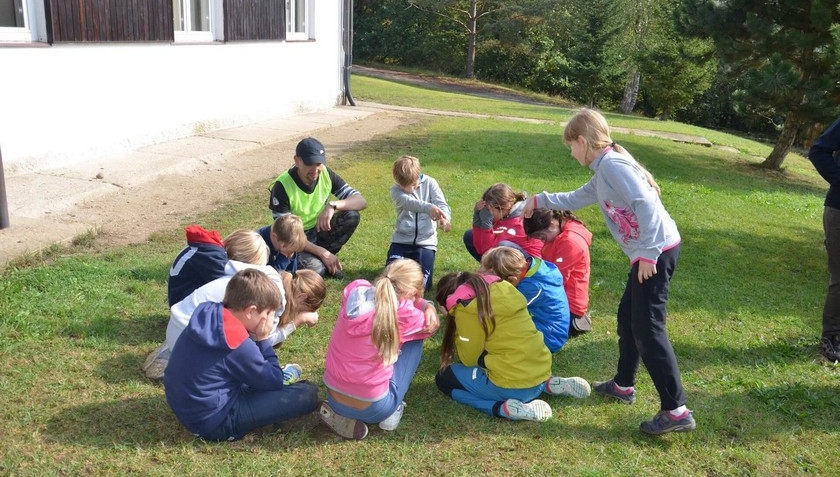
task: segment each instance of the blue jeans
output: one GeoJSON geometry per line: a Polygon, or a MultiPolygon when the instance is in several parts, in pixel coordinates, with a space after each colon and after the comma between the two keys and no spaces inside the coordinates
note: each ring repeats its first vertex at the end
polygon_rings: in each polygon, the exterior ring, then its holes
{"type": "Polygon", "coordinates": [[[395,260],[403,258],[407,259],[411,259],[419,263],[424,275],[425,291],[431,290],[432,285],[435,259],[436,251],[434,250],[415,245],[391,243],[386,259],[386,265],[395,260]]]}
{"type": "Polygon", "coordinates": [[[489,380],[484,369],[479,367],[468,367],[462,364],[452,364],[439,372],[436,376],[436,382],[440,390],[457,402],[464,404],[492,416],[500,417],[500,406],[508,399],[514,399],[524,402],[529,402],[539,397],[546,387],[544,382],[533,387],[521,389],[510,389],[497,386],[489,380]]]}
{"type": "Polygon", "coordinates": [[[644,364],[659,394],[662,410],[672,410],[686,403],[679,370],[674,352],[666,331],[666,305],[668,300],[670,283],[680,254],[680,245],[661,253],[656,265],[657,273],[640,284],[638,280],[638,262],[631,267],[625,290],[619,305],[617,317],[617,334],[619,338],[619,358],[617,372],[614,378],[615,383],[621,386],[634,386],[640,359],[644,364]]]}
{"type": "Polygon", "coordinates": [[[216,441],[227,441],[240,439],[253,430],[260,427],[281,422],[313,412],[320,402],[317,385],[304,380],[284,387],[280,390],[270,391],[257,391],[247,390],[241,393],[230,409],[224,421],[215,429],[200,435],[201,439],[216,441]]]}
{"type": "Polygon", "coordinates": [[[422,356],[423,340],[415,340],[403,344],[398,358],[394,365],[393,374],[390,380],[388,394],[365,409],[359,410],[334,401],[328,392],[328,401],[334,412],[342,416],[363,421],[367,423],[378,423],[389,417],[403,401],[406,393],[415,374],[422,356]]]}

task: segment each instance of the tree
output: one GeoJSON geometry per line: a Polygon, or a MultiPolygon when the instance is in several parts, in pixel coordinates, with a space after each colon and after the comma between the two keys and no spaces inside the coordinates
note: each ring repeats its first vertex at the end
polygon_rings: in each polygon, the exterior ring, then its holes
{"type": "Polygon", "coordinates": [[[408,0],[410,5],[420,10],[444,17],[463,27],[467,33],[467,50],[465,74],[466,78],[473,78],[475,61],[478,29],[478,20],[485,16],[498,11],[500,5],[491,0],[408,0]]]}
{"type": "Polygon", "coordinates": [[[792,0],[768,2],[749,0],[683,0],[678,11],[678,24],[681,31],[696,36],[711,39],[722,62],[728,67],[731,78],[743,77],[745,87],[739,91],[739,100],[757,114],[763,116],[777,125],[780,132],[773,150],[761,165],[767,169],[779,170],[798,134],[814,122],[828,123],[836,116],[840,102],[840,85],[835,80],[840,72],[840,11],[837,0],[792,0]]]}

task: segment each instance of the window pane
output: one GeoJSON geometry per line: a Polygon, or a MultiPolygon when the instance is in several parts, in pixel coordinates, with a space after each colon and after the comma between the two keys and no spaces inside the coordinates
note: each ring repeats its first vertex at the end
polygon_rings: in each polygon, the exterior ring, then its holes
{"type": "Polygon", "coordinates": [[[209,6],[209,0],[191,0],[191,31],[210,31],[209,6]]]}
{"type": "Polygon", "coordinates": [[[305,4],[306,0],[295,0],[295,19],[294,32],[306,32],[305,21],[305,15],[306,9],[305,4]]]}
{"type": "Polygon", "coordinates": [[[185,25],[184,26],[183,3],[184,0],[174,0],[173,3],[173,23],[175,31],[184,31],[185,25]]]}
{"type": "Polygon", "coordinates": [[[0,0],[0,27],[26,27],[24,20],[22,0],[0,0]]]}

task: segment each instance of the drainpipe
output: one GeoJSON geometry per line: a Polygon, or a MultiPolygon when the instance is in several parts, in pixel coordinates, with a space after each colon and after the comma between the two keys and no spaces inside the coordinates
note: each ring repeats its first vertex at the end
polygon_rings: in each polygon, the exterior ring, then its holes
{"type": "Polygon", "coordinates": [[[9,221],[8,206],[6,196],[6,192],[4,172],[2,157],[2,151],[0,151],[0,229],[4,229],[10,227],[9,221]]]}
{"type": "Polygon", "coordinates": [[[349,104],[352,106],[356,106],[350,90],[350,72],[352,65],[353,24],[353,0],[344,0],[343,29],[343,40],[344,58],[343,77],[344,99],[343,104],[349,104]]]}

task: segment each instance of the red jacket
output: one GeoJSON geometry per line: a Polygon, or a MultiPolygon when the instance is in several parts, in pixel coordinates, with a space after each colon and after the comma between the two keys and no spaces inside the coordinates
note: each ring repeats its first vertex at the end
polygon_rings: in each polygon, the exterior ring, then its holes
{"type": "Polygon", "coordinates": [[[563,275],[564,287],[569,303],[570,311],[573,315],[582,316],[588,309],[589,296],[588,291],[590,279],[590,253],[589,248],[592,241],[592,234],[582,223],[569,219],[563,226],[562,232],[551,242],[547,242],[542,249],[542,258],[555,264],[563,275]]]}
{"type": "Polygon", "coordinates": [[[506,217],[494,223],[491,229],[483,229],[473,225],[473,245],[478,253],[482,255],[502,241],[508,241],[516,244],[532,256],[540,256],[541,250],[543,245],[542,241],[527,237],[524,231],[520,215],[506,217]]]}

